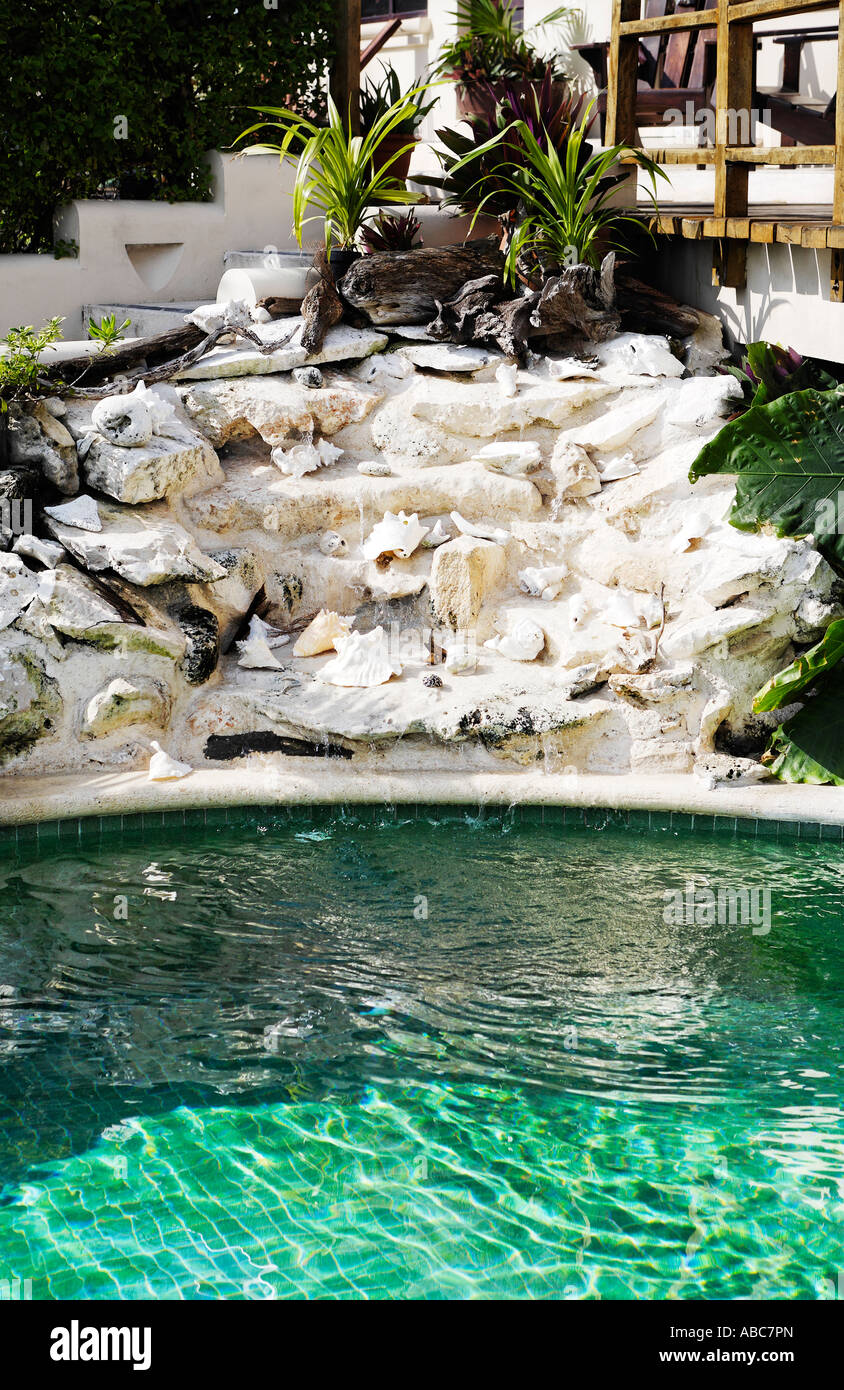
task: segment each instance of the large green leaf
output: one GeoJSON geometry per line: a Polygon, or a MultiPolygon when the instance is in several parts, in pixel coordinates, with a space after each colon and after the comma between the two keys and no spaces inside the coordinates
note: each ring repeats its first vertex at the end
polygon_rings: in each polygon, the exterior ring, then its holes
{"type": "Polygon", "coordinates": [[[778,755],[771,768],[772,772],[784,782],[844,785],[844,667],[840,664],[822,681],[817,693],[796,716],[778,729],[773,737],[771,748],[778,755]]]}
{"type": "Polygon", "coordinates": [[[831,623],[820,642],[795,660],[792,664],[771,678],[756,695],[753,706],[755,712],[771,711],[787,704],[813,681],[830,670],[844,657],[844,618],[831,623]]]}
{"type": "Polygon", "coordinates": [[[844,395],[841,388],[830,391],[803,390],[752,408],[738,419],[727,424],[699,455],[688,475],[693,482],[710,473],[737,475],[736,495],[729,521],[739,529],[753,531],[769,521],[780,535],[799,536],[813,533],[818,548],[835,567],[844,574],[844,535],[838,532],[838,493],[844,493],[844,395]]]}

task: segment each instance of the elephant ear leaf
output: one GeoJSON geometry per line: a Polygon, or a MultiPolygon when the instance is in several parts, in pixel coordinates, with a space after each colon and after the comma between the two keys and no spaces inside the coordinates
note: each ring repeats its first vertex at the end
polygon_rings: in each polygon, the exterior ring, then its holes
{"type": "Polygon", "coordinates": [[[798,537],[812,533],[817,547],[833,566],[844,573],[844,534],[838,534],[838,493],[844,491],[844,396],[839,389],[829,391],[803,390],[754,407],[725,427],[701,452],[689,473],[691,482],[710,474],[736,475],[736,495],[729,520],[740,530],[753,531],[770,522],[778,534],[798,537]]]}
{"type": "Polygon", "coordinates": [[[785,782],[844,785],[844,666],[839,664],[823,681],[816,694],[796,716],[778,729],[773,737],[771,749],[777,756],[771,767],[772,773],[785,782]]]}
{"type": "Polygon", "coordinates": [[[753,705],[754,712],[771,711],[789,703],[814,680],[830,671],[844,656],[844,619],[837,619],[830,624],[821,641],[768,681],[756,695],[753,705]]]}

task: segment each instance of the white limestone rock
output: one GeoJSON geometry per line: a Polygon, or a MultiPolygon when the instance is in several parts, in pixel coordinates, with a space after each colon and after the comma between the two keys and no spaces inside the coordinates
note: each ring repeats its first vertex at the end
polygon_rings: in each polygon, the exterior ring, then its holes
{"type": "Polygon", "coordinates": [[[495,439],[509,432],[516,432],[540,424],[558,428],[564,425],[576,411],[595,403],[614,390],[612,385],[602,382],[580,381],[557,383],[537,383],[521,390],[515,398],[507,398],[492,392],[486,383],[462,383],[445,378],[441,380],[428,378],[419,385],[414,385],[409,411],[417,418],[455,434],[478,438],[495,439]]]}
{"type": "Polygon", "coordinates": [[[685,367],[672,353],[667,338],[656,335],[625,333],[595,346],[595,353],[602,365],[615,373],[627,376],[682,377],[685,367]]]}
{"type": "Polygon", "coordinates": [[[561,438],[555,444],[549,467],[556,481],[559,493],[562,498],[579,498],[591,496],[601,491],[601,478],[597,467],[583,447],[561,438]]]}
{"type": "Polygon", "coordinates": [[[116,678],[91,698],[85,706],[81,732],[90,737],[103,737],[117,730],[140,725],[164,728],[168,721],[171,703],[168,691],[161,683],[138,675],[128,679],[116,678]]]}
{"type": "Polygon", "coordinates": [[[580,445],[592,453],[596,451],[605,452],[621,449],[628,444],[633,437],[652,424],[666,407],[667,397],[663,392],[651,387],[630,401],[610,407],[600,418],[567,430],[563,437],[566,442],[580,445]]]}
{"type": "Polygon", "coordinates": [[[540,468],[542,463],[541,451],[536,443],[529,441],[513,440],[515,441],[497,441],[481,447],[472,457],[472,462],[480,463],[494,472],[503,473],[513,477],[524,477],[540,468]]]}
{"type": "Polygon", "coordinates": [[[62,545],[30,534],[25,534],[17,537],[11,549],[17,554],[35,559],[48,568],[53,568],[66,557],[66,550],[62,545]]]}
{"type": "Polygon", "coordinates": [[[91,573],[112,569],[128,581],[145,587],[174,579],[209,581],[225,578],[227,571],[217,562],[202,554],[189,532],[156,508],[122,508],[102,503],[99,510],[101,529],[96,533],[65,524],[55,518],[57,509],[47,509],[47,524],[53,536],[91,573]]]}
{"type": "Polygon", "coordinates": [[[456,631],[467,631],[475,626],[485,599],[495,592],[504,575],[506,560],[505,551],[501,546],[490,541],[462,535],[436,548],[429,581],[429,591],[432,610],[438,621],[456,631]]]}
{"type": "Polygon", "coordinates": [[[350,382],[336,383],[317,389],[308,388],[287,375],[199,381],[181,389],[185,410],[195,425],[216,449],[233,440],[248,439],[256,434],[273,447],[282,445],[293,435],[331,437],[346,426],[358,424],[366,419],[382,398],[377,392],[358,389],[350,382]]]}
{"type": "Polygon", "coordinates": [[[310,354],[298,344],[303,320],[297,317],[277,319],[270,324],[255,325],[256,334],[267,344],[280,339],[293,329],[293,335],[288,343],[265,355],[250,343],[239,343],[230,347],[215,347],[195,364],[180,371],[176,380],[204,381],[221,377],[237,377],[268,374],[291,371],[294,367],[360,359],[382,350],[389,342],[387,335],[368,329],[357,329],[342,323],[329,328],[322,348],[318,353],[310,354]]]}
{"type": "Polygon", "coordinates": [[[0,630],[7,628],[31,603],[38,592],[38,576],[28,569],[18,555],[0,552],[0,630]]]}
{"type": "Polygon", "coordinates": [[[66,529],[91,533],[99,533],[103,529],[96,500],[86,495],[80,495],[69,502],[43,508],[49,523],[57,523],[66,529]]]}
{"type": "Polygon", "coordinates": [[[430,371],[448,373],[473,374],[488,366],[493,358],[490,353],[478,347],[436,343],[398,349],[398,354],[414,366],[430,371]]]}

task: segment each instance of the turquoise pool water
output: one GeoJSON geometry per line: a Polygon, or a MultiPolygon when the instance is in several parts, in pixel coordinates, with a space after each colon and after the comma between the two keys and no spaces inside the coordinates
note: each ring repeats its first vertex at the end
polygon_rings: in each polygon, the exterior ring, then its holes
{"type": "Polygon", "coordinates": [[[563,826],[555,817],[426,813],[405,815],[254,816],[252,824],[23,848],[0,861],[0,1281],[29,1280],[32,1298],[396,1297],[827,1298],[844,1259],[844,919],[842,847],[563,826]],[[690,878],[700,887],[771,891],[762,925],[665,921],[666,891],[685,893],[690,878]]]}

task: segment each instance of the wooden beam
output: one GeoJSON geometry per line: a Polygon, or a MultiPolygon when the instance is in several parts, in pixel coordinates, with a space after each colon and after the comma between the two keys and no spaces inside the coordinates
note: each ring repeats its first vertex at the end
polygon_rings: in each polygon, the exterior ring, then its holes
{"type": "Polygon", "coordinates": [[[748,165],[727,161],[726,153],[729,137],[730,113],[751,110],[753,94],[754,35],[751,24],[732,26],[729,19],[729,0],[718,0],[717,15],[716,138],[717,153],[714,210],[715,217],[729,218],[746,216],[748,208],[748,165]]]}
{"type": "MultiPolygon", "coordinates": [[[[706,147],[681,148],[669,147],[642,149],[646,154],[658,164],[673,165],[710,165],[716,162],[716,150],[706,147]]],[[[634,162],[634,156],[622,156],[621,162],[634,162]]]]}
{"type": "Polygon", "coordinates": [[[844,250],[835,247],[832,252],[830,295],[831,302],[844,303],[844,250]]]}
{"type": "Polygon", "coordinates": [[[834,223],[844,223],[844,0],[839,0],[839,28],[838,47],[836,121],[835,169],[834,178],[833,219],[834,223]]]}
{"type": "Polygon", "coordinates": [[[836,147],[832,145],[814,146],[728,146],[725,152],[727,162],[779,166],[832,166],[836,159],[836,147]]]}
{"type": "Polygon", "coordinates": [[[730,288],[741,289],[746,285],[747,271],[747,242],[727,239],[713,241],[713,259],[712,282],[716,288],[730,288]]]}
{"type": "Polygon", "coordinates": [[[401,27],[402,19],[400,15],[383,27],[362,52],[360,58],[360,68],[361,72],[367,66],[401,27]]]}
{"type": "MultiPolygon", "coordinates": [[[[608,77],[605,145],[610,146],[619,143],[638,144],[638,134],[636,123],[636,101],[638,86],[638,41],[636,37],[621,37],[623,23],[639,16],[639,0],[614,0],[608,66],[608,77]]],[[[635,170],[630,176],[635,180],[635,170]]]]}
{"type": "Polygon", "coordinates": [[[335,0],[335,56],[330,76],[330,92],[343,118],[348,112],[352,133],[360,133],[360,112],[359,103],[361,55],[360,48],[361,24],[361,0],[335,0]]]}
{"type": "Polygon", "coordinates": [[[689,11],[683,14],[651,18],[638,18],[620,23],[620,37],[637,37],[643,35],[693,30],[693,29],[712,26],[712,15],[711,11],[689,11]]]}
{"type": "Polygon", "coordinates": [[[729,18],[731,22],[760,20],[769,17],[779,17],[803,14],[812,10],[828,9],[832,7],[828,0],[745,0],[745,3],[730,3],[729,8],[729,18]]]}

